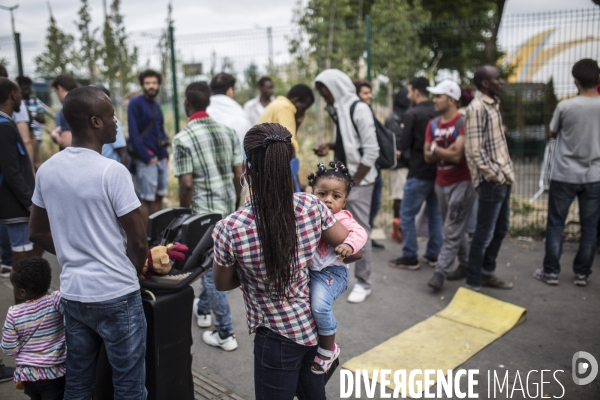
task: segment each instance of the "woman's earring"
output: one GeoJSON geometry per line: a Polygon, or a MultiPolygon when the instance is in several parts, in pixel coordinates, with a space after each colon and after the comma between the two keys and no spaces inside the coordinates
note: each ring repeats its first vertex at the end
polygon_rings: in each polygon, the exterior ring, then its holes
{"type": "Polygon", "coordinates": [[[246,189],[248,187],[243,183],[247,183],[247,182],[245,178],[246,174],[246,171],[244,171],[242,175],[240,177],[240,184],[242,188],[242,189],[246,189]]]}

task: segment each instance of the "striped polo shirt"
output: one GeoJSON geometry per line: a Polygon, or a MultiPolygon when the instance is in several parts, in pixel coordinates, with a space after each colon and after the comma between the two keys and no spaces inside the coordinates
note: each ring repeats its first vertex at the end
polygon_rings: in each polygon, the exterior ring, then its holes
{"type": "Polygon", "coordinates": [[[10,307],[2,331],[2,340],[0,347],[7,355],[14,356],[17,367],[14,374],[14,382],[25,381],[51,380],[62,377],[65,373],[66,348],[63,312],[60,300],[60,292],[54,292],[32,300],[19,304],[10,307]]]}

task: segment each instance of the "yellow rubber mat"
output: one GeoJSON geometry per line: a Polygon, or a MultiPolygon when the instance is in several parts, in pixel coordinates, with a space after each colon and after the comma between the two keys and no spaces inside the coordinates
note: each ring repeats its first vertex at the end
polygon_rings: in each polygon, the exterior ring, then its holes
{"type": "MultiPolygon", "coordinates": [[[[448,306],[442,311],[368,351],[346,362],[342,367],[352,371],[367,370],[371,378],[374,370],[391,370],[393,375],[394,371],[405,370],[408,377],[412,370],[418,369],[423,371],[427,369],[447,371],[455,369],[481,350],[506,333],[525,319],[526,309],[490,297],[465,288],[460,288],[448,306]]],[[[427,388],[420,374],[413,384],[413,390],[417,391],[417,382],[421,381],[423,391],[427,388]]],[[[393,390],[395,386],[393,379],[386,386],[393,390]]],[[[377,381],[381,383],[378,375],[377,381]]]]}

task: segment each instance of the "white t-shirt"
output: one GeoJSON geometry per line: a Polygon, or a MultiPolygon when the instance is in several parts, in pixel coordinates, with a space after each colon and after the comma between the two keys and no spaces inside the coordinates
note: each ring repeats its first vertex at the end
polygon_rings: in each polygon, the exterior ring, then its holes
{"type": "Polygon", "coordinates": [[[557,133],[557,139],[554,154],[554,162],[551,179],[556,181],[577,184],[600,182],[600,97],[593,98],[578,96],[577,97],[562,101],[557,105],[550,124],[550,130],[557,133]]]}
{"type": "Polygon", "coordinates": [[[206,111],[210,117],[220,124],[235,130],[240,140],[240,144],[243,150],[243,141],[246,133],[252,126],[242,106],[238,104],[235,100],[225,95],[214,95],[210,97],[210,105],[207,107],[206,111]]]}
{"type": "MultiPolygon", "coordinates": [[[[265,108],[260,101],[260,95],[246,102],[243,107],[245,111],[252,126],[256,125],[262,113],[264,112],[265,108]]],[[[270,100],[273,101],[273,98],[270,100]]]]}
{"type": "Polygon", "coordinates": [[[19,112],[13,112],[12,117],[12,118],[16,125],[16,123],[25,122],[29,123],[30,122],[27,104],[22,100],[19,112]]]}
{"type": "Polygon", "coordinates": [[[47,210],[58,261],[62,267],[60,278],[60,290],[64,299],[83,302],[100,302],[117,298],[139,289],[139,283],[134,266],[127,256],[127,238],[118,218],[136,209],[141,205],[135,193],[130,173],[124,166],[117,162],[104,157],[92,150],[75,147],[69,147],[52,157],[41,166],[36,176],[36,183],[32,201],[37,206],[47,210]]]}

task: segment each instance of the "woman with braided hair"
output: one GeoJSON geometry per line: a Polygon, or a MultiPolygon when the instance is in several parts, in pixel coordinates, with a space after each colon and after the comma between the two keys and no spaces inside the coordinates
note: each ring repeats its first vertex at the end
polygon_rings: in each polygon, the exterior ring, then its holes
{"type": "Polygon", "coordinates": [[[343,209],[346,205],[348,196],[355,182],[350,176],[348,170],[340,161],[330,163],[331,169],[326,169],[323,164],[319,162],[317,172],[308,176],[309,182],[314,194],[329,208],[336,218],[340,222],[348,229],[349,233],[343,244],[333,247],[323,241],[319,242],[318,250],[309,266],[310,272],[310,290],[312,313],[317,325],[319,337],[319,344],[318,353],[314,360],[313,373],[318,374],[325,374],[340,354],[340,348],[335,342],[335,336],[337,325],[332,309],[333,302],[347,289],[349,280],[349,272],[348,257],[358,258],[362,257],[362,250],[368,239],[368,234],[353,217],[349,211],[343,209]]]}
{"type": "Polygon", "coordinates": [[[343,243],[349,231],[337,221],[329,209],[315,196],[305,193],[295,193],[289,164],[294,154],[290,132],[278,124],[259,124],[245,134],[244,147],[247,158],[244,167],[251,194],[246,200],[244,208],[228,216],[218,223],[213,231],[214,247],[213,275],[217,290],[231,290],[241,286],[244,295],[249,333],[256,333],[254,343],[255,365],[255,399],[293,400],[295,394],[300,399],[325,399],[324,376],[313,374],[311,370],[317,351],[318,337],[316,324],[311,314],[308,265],[312,260],[321,239],[335,247],[343,243]]]}

